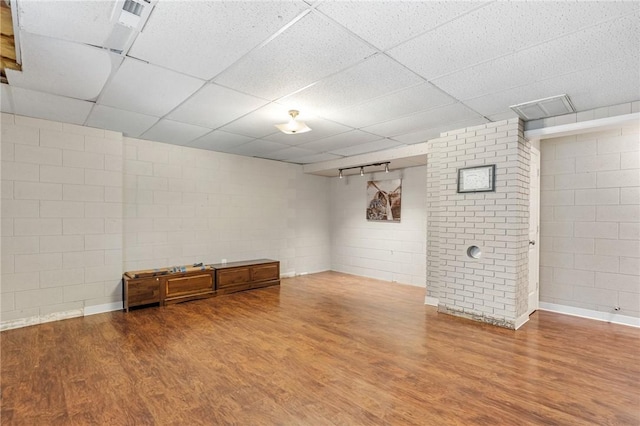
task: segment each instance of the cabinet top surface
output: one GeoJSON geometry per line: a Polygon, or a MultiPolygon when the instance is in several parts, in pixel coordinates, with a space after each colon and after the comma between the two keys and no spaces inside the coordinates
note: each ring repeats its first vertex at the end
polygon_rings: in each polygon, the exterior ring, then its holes
{"type": "Polygon", "coordinates": [[[207,265],[217,270],[238,267],[247,266],[251,266],[265,264],[276,263],[280,262],[276,260],[266,259],[257,259],[255,260],[239,261],[233,262],[214,264],[207,265]]]}

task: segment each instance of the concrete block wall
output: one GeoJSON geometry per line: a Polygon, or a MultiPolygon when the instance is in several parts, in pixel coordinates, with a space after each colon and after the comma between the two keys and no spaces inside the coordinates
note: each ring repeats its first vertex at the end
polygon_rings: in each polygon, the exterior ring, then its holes
{"type": "Polygon", "coordinates": [[[541,141],[541,196],[540,301],[559,305],[640,318],[640,132],[637,124],[604,131],[545,140],[541,141]]]}
{"type": "Polygon", "coordinates": [[[427,251],[432,258],[427,258],[428,295],[437,295],[439,311],[516,329],[523,320],[527,307],[529,173],[530,144],[524,139],[522,123],[517,118],[443,133],[440,138],[430,141],[428,176],[439,175],[439,181],[433,180],[427,187],[429,202],[427,213],[428,228],[427,251]],[[458,194],[457,189],[457,172],[458,168],[496,164],[496,192],[458,194]],[[476,244],[483,253],[479,260],[467,257],[467,248],[476,244]]]}
{"type": "Polygon", "coordinates": [[[131,270],[201,262],[212,263],[259,258],[273,258],[281,261],[281,273],[286,275],[327,270],[330,266],[328,179],[321,177],[303,174],[300,166],[125,137],[124,192],[124,269],[131,270]]]}
{"type": "Polygon", "coordinates": [[[426,207],[426,193],[424,189],[427,169],[425,165],[387,173],[378,173],[350,176],[340,179],[336,177],[331,179],[331,270],[418,286],[424,286],[426,273],[425,263],[426,207]],[[365,217],[366,202],[366,181],[371,180],[383,180],[402,178],[402,194],[401,219],[400,223],[374,222],[367,221],[365,217]]]}
{"type": "Polygon", "coordinates": [[[122,137],[120,133],[7,114],[2,114],[2,171],[2,280],[0,288],[1,306],[0,320],[4,328],[82,315],[92,309],[109,309],[121,299],[122,249],[122,137]]]}
{"type": "Polygon", "coordinates": [[[121,137],[120,133],[2,113],[1,131],[2,219],[1,245],[0,330],[118,309],[122,306],[121,276],[125,270],[200,262],[209,263],[267,257],[280,260],[283,276],[330,269],[330,251],[329,178],[303,174],[301,166],[121,137]]]}

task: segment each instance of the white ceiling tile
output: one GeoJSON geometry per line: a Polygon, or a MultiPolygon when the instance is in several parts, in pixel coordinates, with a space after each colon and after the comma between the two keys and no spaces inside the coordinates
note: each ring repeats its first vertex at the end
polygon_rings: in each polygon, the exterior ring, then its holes
{"type": "Polygon", "coordinates": [[[578,111],[582,111],[608,105],[630,102],[640,98],[640,69],[635,58],[629,56],[623,59],[588,69],[555,77],[502,91],[465,101],[466,104],[489,117],[510,112],[509,106],[534,100],[567,93],[578,111]],[[604,90],[596,90],[599,88],[607,88],[604,90]]]}
{"type": "Polygon", "coordinates": [[[178,121],[213,128],[219,127],[231,121],[249,113],[262,106],[268,103],[268,101],[248,95],[213,84],[207,84],[202,88],[193,96],[175,110],[168,115],[168,118],[178,121]]]}
{"type": "Polygon", "coordinates": [[[338,155],[327,153],[320,153],[299,157],[293,158],[287,161],[294,163],[299,164],[306,164],[333,160],[338,159],[343,157],[338,155]]]}
{"type": "Polygon", "coordinates": [[[418,85],[392,93],[354,107],[331,111],[326,114],[327,118],[356,128],[360,128],[436,107],[455,103],[457,101],[428,83],[418,85]]]}
{"type": "MultiPolygon", "coordinates": [[[[305,122],[312,130],[306,133],[294,134],[285,134],[279,131],[263,138],[271,141],[289,145],[297,145],[336,135],[353,130],[352,128],[316,116],[306,115],[302,111],[298,117],[300,121],[305,122]]],[[[288,120],[281,120],[273,124],[285,123],[288,120]]]]}
{"type": "Polygon", "coordinates": [[[351,156],[356,155],[388,149],[404,145],[404,144],[393,140],[387,139],[381,139],[376,141],[362,144],[350,147],[337,149],[330,152],[337,155],[346,156],[351,156]]]}
{"type": "Polygon", "coordinates": [[[288,148],[288,146],[281,144],[260,139],[258,139],[247,143],[233,147],[228,147],[225,152],[246,156],[263,158],[267,155],[276,151],[288,148]]]}
{"type": "Polygon", "coordinates": [[[284,149],[265,154],[262,158],[284,161],[288,161],[294,158],[298,158],[318,154],[312,151],[303,149],[296,147],[289,147],[284,149]]]}
{"type": "Polygon", "coordinates": [[[433,127],[441,124],[443,125],[474,118],[482,118],[479,114],[475,113],[463,104],[457,103],[454,104],[438,107],[411,115],[366,127],[363,130],[386,137],[391,137],[433,127]]]}
{"type": "Polygon", "coordinates": [[[213,150],[296,162],[317,161],[326,153],[341,156],[355,155],[426,141],[444,131],[513,116],[509,105],[567,92],[579,111],[640,100],[640,9],[636,2],[497,2],[484,3],[388,1],[265,1],[153,2],[156,7],[132,51],[145,61],[128,57],[106,78],[113,59],[122,57],[90,46],[100,46],[112,32],[111,9],[122,0],[84,2],[17,0],[22,20],[24,72],[7,71],[11,86],[1,85],[0,108],[6,112],[121,131],[128,135],[213,150]],[[313,131],[291,136],[280,133],[273,125],[288,121],[288,109],[296,109],[313,131]],[[95,104],[73,98],[93,99],[104,81],[108,81],[95,104]],[[231,84],[205,82],[213,76],[231,84]],[[383,54],[372,45],[390,49],[383,54]]]}
{"type": "Polygon", "coordinates": [[[301,89],[316,81],[356,63],[373,54],[374,50],[339,27],[313,13],[309,13],[273,40],[264,46],[252,52],[215,80],[221,84],[263,98],[273,100],[301,89]]]}
{"type": "Polygon", "coordinates": [[[247,143],[255,139],[253,138],[217,130],[200,137],[186,145],[190,147],[222,152],[228,152],[243,144],[247,143]]]}
{"type": "Polygon", "coordinates": [[[150,18],[141,34],[137,38],[130,51],[130,55],[153,63],[207,80],[212,78],[276,32],[309,6],[302,1],[202,1],[198,2],[160,1],[156,5],[150,18]]]}
{"type": "Polygon", "coordinates": [[[11,97],[13,101],[14,109],[15,114],[38,118],[75,124],[83,124],[94,104],[90,102],[64,97],[47,93],[16,87],[11,87],[11,97]]]}
{"type": "Polygon", "coordinates": [[[419,130],[415,132],[394,136],[393,139],[406,144],[413,144],[425,142],[431,139],[438,138],[442,132],[483,124],[488,122],[488,120],[483,118],[475,118],[475,119],[460,121],[452,123],[419,130]]]}
{"type": "Polygon", "coordinates": [[[514,111],[510,110],[509,111],[509,112],[500,113],[488,116],[489,120],[493,122],[495,122],[519,117],[514,111]]]}
{"type": "Polygon", "coordinates": [[[285,105],[290,108],[309,111],[321,116],[325,113],[357,104],[409,86],[414,86],[424,81],[421,78],[385,55],[376,55],[344,71],[327,78],[308,88],[278,101],[278,103],[285,105]]]}
{"type": "Polygon", "coordinates": [[[332,1],[320,3],[318,10],[327,15],[372,44],[379,48],[384,50],[447,22],[464,12],[480,5],[478,2],[430,1],[426,2],[410,1],[377,1],[373,2],[353,1],[332,1]]]}
{"type": "Polygon", "coordinates": [[[87,100],[94,100],[103,88],[113,68],[123,61],[121,57],[105,50],[82,44],[32,34],[20,31],[20,42],[22,58],[22,71],[6,70],[9,83],[14,86],[47,92],[63,96],[87,100]]]}
{"type": "Polygon", "coordinates": [[[13,103],[11,99],[11,90],[9,85],[2,83],[4,84],[0,84],[0,111],[6,113],[14,113],[13,103]]]}
{"type": "Polygon", "coordinates": [[[152,126],[158,121],[157,117],[150,116],[133,112],[118,109],[101,105],[95,105],[88,118],[86,123],[88,126],[117,131],[121,132],[128,137],[138,137],[152,126]]]}
{"type": "Polygon", "coordinates": [[[159,117],[165,115],[201,87],[204,81],[145,63],[131,58],[126,58],[111,81],[107,85],[99,101],[100,104],[159,117]]]}
{"type": "Polygon", "coordinates": [[[99,0],[89,1],[35,1],[23,0],[16,3],[18,7],[20,28],[31,33],[98,46],[102,46],[111,32],[113,25],[111,21],[112,12],[116,5],[116,1],[103,1],[99,0]]]}
{"type": "Polygon", "coordinates": [[[141,138],[156,141],[180,145],[185,145],[211,131],[211,129],[184,123],[163,119],[141,135],[141,138]]]}
{"type": "Polygon", "coordinates": [[[433,81],[434,84],[461,100],[470,99],[512,88],[525,85],[557,75],[562,75],[580,69],[591,68],[600,64],[613,62],[631,56],[637,57],[636,63],[640,63],[640,12],[620,19],[590,28],[487,62],[463,70],[433,81]]]}
{"type": "Polygon", "coordinates": [[[473,65],[511,53],[546,40],[551,40],[560,36],[632,11],[638,6],[629,2],[494,2],[490,4],[390,50],[389,54],[421,75],[430,80],[473,65]]]}
{"type": "Polygon", "coordinates": [[[380,138],[379,136],[357,130],[351,131],[321,139],[301,145],[300,148],[307,149],[319,152],[326,152],[357,145],[377,140],[380,138]]]}

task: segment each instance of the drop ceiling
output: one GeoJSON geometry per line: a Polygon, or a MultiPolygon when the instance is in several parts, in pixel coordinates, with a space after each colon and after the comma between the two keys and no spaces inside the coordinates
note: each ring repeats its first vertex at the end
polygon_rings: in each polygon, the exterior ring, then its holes
{"type": "Polygon", "coordinates": [[[127,136],[242,155],[302,164],[309,164],[421,143],[449,130],[517,116],[508,106],[566,93],[578,111],[640,100],[640,2],[612,2],[294,1],[137,1],[152,11],[143,27],[132,30],[121,51],[112,47],[124,28],[116,23],[125,1],[85,1],[55,2],[12,0],[12,7],[17,9],[22,71],[6,69],[8,84],[1,85],[0,104],[3,112],[68,122],[123,132],[127,136]],[[299,118],[314,130],[297,136],[280,133],[273,125],[287,121],[290,108],[300,110],[299,118]]]}

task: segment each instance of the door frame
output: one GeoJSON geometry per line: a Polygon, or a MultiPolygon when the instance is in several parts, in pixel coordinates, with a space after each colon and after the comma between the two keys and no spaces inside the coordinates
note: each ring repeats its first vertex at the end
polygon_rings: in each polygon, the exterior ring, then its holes
{"type": "Polygon", "coordinates": [[[539,243],[540,237],[540,161],[541,159],[540,140],[533,140],[531,143],[531,157],[530,166],[532,169],[529,176],[536,181],[530,182],[529,201],[529,210],[530,214],[529,231],[535,226],[535,231],[533,236],[528,232],[528,236],[530,243],[528,254],[528,266],[529,270],[528,277],[528,283],[532,275],[537,283],[534,291],[530,292],[530,285],[528,284],[528,297],[527,314],[530,315],[539,308],[539,300],[540,284],[539,286],[540,268],[540,247],[539,243]],[[529,255],[533,251],[537,254],[533,258],[529,255]],[[532,212],[535,212],[535,218],[532,218],[532,212]],[[537,223],[530,223],[533,219],[537,223]]]}

